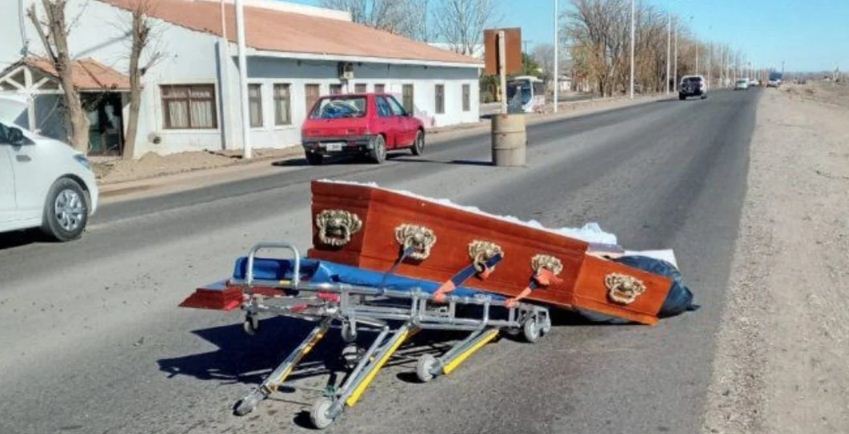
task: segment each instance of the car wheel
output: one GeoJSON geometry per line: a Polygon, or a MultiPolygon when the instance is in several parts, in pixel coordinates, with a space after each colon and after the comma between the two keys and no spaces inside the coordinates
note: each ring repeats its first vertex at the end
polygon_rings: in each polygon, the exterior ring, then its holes
{"type": "Polygon", "coordinates": [[[55,182],[49,191],[43,215],[42,231],[59,241],[69,241],[80,237],[87,223],[88,213],[88,205],[86,195],[78,183],[68,178],[62,178],[55,182]]]}
{"type": "Polygon", "coordinates": [[[309,152],[305,154],[307,162],[311,165],[321,165],[323,162],[323,155],[319,153],[309,153],[309,152]]]}
{"type": "Polygon", "coordinates": [[[702,95],[701,98],[702,100],[707,99],[707,95],[702,95]]]}
{"type": "Polygon", "coordinates": [[[418,156],[424,154],[425,140],[424,135],[422,131],[418,131],[413,145],[411,149],[412,154],[418,156]]]}
{"type": "Polygon", "coordinates": [[[685,100],[686,98],[686,96],[682,95],[679,94],[679,100],[685,100]]]}
{"type": "Polygon", "coordinates": [[[386,147],[385,140],[382,135],[377,135],[374,139],[373,144],[373,148],[369,151],[369,156],[372,162],[379,164],[386,160],[386,147]]]}

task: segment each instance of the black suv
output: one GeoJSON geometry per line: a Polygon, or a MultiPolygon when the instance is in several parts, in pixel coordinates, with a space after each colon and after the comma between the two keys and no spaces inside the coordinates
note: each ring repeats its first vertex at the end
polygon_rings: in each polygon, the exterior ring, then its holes
{"type": "Polygon", "coordinates": [[[702,99],[707,98],[707,85],[703,76],[699,75],[693,75],[691,76],[684,76],[679,87],[679,100],[684,100],[688,97],[694,96],[698,96],[702,99]]]}

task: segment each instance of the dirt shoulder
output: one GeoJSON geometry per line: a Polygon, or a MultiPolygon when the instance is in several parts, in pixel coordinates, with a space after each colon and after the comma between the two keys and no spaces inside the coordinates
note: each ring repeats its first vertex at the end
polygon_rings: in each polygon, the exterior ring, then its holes
{"type": "Polygon", "coordinates": [[[709,391],[704,432],[738,433],[743,432],[787,433],[844,432],[849,425],[849,255],[849,108],[815,98],[817,90],[811,93],[788,87],[781,90],[766,89],[759,103],[756,128],[751,145],[747,192],[729,287],[728,299],[719,334],[712,385],[709,391]]]}

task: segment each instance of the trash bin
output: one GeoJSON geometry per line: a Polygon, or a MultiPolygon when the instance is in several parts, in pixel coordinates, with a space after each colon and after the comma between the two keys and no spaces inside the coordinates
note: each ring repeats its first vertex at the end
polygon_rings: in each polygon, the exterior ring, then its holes
{"type": "Polygon", "coordinates": [[[495,166],[524,166],[526,162],[526,154],[527,140],[524,115],[515,114],[500,114],[492,116],[492,159],[495,166]]]}

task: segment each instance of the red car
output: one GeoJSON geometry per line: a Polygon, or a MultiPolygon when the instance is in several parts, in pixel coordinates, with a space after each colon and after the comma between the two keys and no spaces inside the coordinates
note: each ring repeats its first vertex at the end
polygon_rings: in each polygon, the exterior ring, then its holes
{"type": "Polygon", "coordinates": [[[405,111],[403,107],[392,95],[367,93],[324,96],[315,103],[302,127],[302,144],[308,162],[313,165],[321,164],[325,156],[338,155],[364,155],[376,163],[383,163],[389,150],[410,149],[414,155],[422,155],[425,144],[425,134],[422,122],[405,111]]]}

